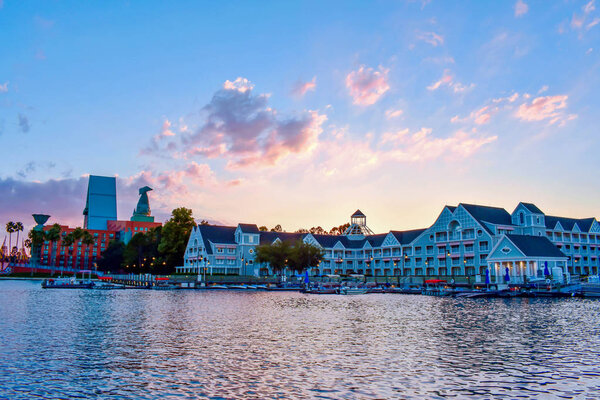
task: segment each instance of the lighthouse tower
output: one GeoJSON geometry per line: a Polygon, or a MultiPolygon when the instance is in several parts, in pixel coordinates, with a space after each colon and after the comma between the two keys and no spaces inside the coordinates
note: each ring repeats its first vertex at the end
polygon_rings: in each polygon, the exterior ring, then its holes
{"type": "Polygon", "coordinates": [[[370,230],[366,224],[366,217],[360,210],[356,210],[351,216],[350,225],[344,233],[349,239],[353,239],[358,240],[363,238],[368,235],[374,235],[373,231],[370,230]]]}

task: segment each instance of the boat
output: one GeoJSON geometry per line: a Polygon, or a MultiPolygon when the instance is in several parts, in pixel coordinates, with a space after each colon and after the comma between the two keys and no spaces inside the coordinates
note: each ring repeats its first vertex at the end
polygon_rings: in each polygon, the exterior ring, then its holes
{"type": "Polygon", "coordinates": [[[305,290],[304,293],[313,294],[338,294],[338,290],[337,288],[329,287],[315,287],[317,288],[313,288],[305,290]]]}
{"type": "Polygon", "coordinates": [[[166,284],[158,284],[151,286],[152,290],[173,290],[180,289],[180,287],[174,285],[166,284]]]}
{"type": "Polygon", "coordinates": [[[215,285],[199,286],[198,285],[197,289],[212,290],[227,290],[228,288],[228,287],[224,285],[214,284],[215,285]]]}
{"type": "Polygon", "coordinates": [[[94,287],[94,283],[89,280],[78,280],[74,277],[69,278],[55,278],[44,279],[41,284],[43,289],[90,289],[94,287]]]}
{"type": "Polygon", "coordinates": [[[423,288],[421,290],[421,294],[431,296],[450,296],[454,294],[454,291],[450,290],[447,286],[446,280],[436,279],[431,279],[426,281],[425,279],[423,288]]]}
{"type": "Polygon", "coordinates": [[[368,288],[352,287],[344,287],[340,288],[340,294],[347,295],[356,295],[365,294],[367,293],[369,289],[368,288]]]}
{"type": "Polygon", "coordinates": [[[245,285],[228,285],[227,287],[228,289],[245,290],[249,288],[245,285]]]}

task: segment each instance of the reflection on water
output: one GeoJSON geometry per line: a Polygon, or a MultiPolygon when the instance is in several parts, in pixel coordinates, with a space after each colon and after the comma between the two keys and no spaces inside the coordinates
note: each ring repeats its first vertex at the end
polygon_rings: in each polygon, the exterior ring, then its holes
{"type": "Polygon", "coordinates": [[[36,282],[0,281],[0,398],[113,398],[201,397],[212,398],[437,398],[470,396],[484,398],[541,398],[600,397],[600,301],[577,299],[455,299],[389,294],[375,294],[358,296],[310,295],[295,293],[215,291],[147,291],[42,290],[36,282]]]}

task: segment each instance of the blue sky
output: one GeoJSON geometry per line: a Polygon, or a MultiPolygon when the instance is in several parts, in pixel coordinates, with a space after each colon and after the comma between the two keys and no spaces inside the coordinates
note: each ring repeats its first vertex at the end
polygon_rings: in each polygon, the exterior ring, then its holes
{"type": "Polygon", "coordinates": [[[316,225],[341,225],[357,207],[369,216],[369,225],[377,231],[428,226],[446,203],[471,202],[513,208],[519,200],[534,202],[547,213],[583,217],[599,215],[598,164],[600,13],[594,1],[482,1],[280,2],[134,2],[22,1],[0,0],[0,186],[7,195],[0,201],[0,220],[19,219],[28,222],[31,212],[48,212],[57,221],[80,226],[86,174],[119,175],[119,218],[129,218],[139,186],[149,183],[154,212],[163,219],[175,205],[191,207],[196,217],[227,223],[242,221],[268,225],[279,223],[289,230],[316,225]]]}

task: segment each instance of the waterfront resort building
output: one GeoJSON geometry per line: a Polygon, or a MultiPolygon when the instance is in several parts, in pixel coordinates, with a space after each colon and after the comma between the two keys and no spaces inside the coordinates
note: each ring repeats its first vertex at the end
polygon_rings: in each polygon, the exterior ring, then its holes
{"type": "Polygon", "coordinates": [[[184,258],[184,265],[176,269],[182,273],[201,273],[206,268],[207,274],[228,274],[257,275],[270,273],[268,265],[257,265],[254,261],[256,246],[260,244],[301,240],[321,248],[325,254],[323,261],[309,272],[314,275],[327,274],[408,277],[439,277],[444,278],[465,277],[473,282],[482,281],[489,274],[491,281],[517,283],[549,275],[565,277],[598,273],[600,262],[600,225],[595,218],[578,219],[548,216],[532,203],[520,203],[511,214],[502,208],[460,203],[456,206],[445,206],[430,228],[375,234],[367,227],[365,215],[358,209],[351,217],[350,225],[343,235],[325,235],[306,233],[262,232],[253,224],[241,224],[230,226],[198,225],[191,232],[184,258]]]}
{"type": "MultiPolygon", "coordinates": [[[[64,242],[65,237],[76,229],[62,224],[58,241],[45,241],[41,247],[38,260],[40,264],[37,268],[53,270],[58,269],[68,270],[89,269],[94,269],[96,262],[112,240],[119,240],[127,244],[136,233],[144,233],[157,226],[161,226],[161,223],[154,222],[154,218],[151,214],[147,192],[153,190],[146,186],[139,189],[140,198],[130,220],[117,220],[116,199],[116,178],[90,175],[84,212],[84,229],[90,233],[93,241],[76,238],[72,243],[64,242]]],[[[51,229],[52,225],[40,226],[45,231],[51,229]]]]}

